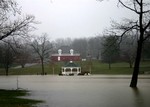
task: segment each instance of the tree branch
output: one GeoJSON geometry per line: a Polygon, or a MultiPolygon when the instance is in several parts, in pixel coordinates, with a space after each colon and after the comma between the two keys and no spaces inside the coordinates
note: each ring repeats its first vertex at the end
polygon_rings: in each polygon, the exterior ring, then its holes
{"type": "Polygon", "coordinates": [[[142,5],[141,4],[138,0],[134,0],[136,1],[138,5],[142,5]]]}
{"type": "Polygon", "coordinates": [[[129,31],[137,27],[137,25],[132,25],[134,26],[129,27],[119,36],[117,36],[121,38],[119,44],[122,42],[122,37],[129,31]]]}
{"type": "Polygon", "coordinates": [[[147,36],[144,37],[143,41],[147,40],[150,36],[150,31],[146,32],[145,30],[147,36]]]}
{"type": "Polygon", "coordinates": [[[126,8],[138,14],[141,14],[136,10],[131,8],[126,5],[120,0],[118,1],[126,8]]]}
{"type": "Polygon", "coordinates": [[[150,27],[150,19],[149,21],[145,27],[143,29],[145,32],[147,28],[150,27]]]}
{"type": "Polygon", "coordinates": [[[3,30],[5,28],[7,29],[5,30],[2,32],[1,31],[2,35],[0,36],[0,40],[1,40],[11,35],[13,35],[13,33],[20,32],[24,32],[24,33],[28,32],[29,30],[27,29],[31,29],[30,24],[35,23],[34,20],[35,19],[34,16],[26,16],[26,18],[21,21],[18,19],[19,20],[12,22],[14,23],[9,23],[11,24],[4,26],[6,27],[0,28],[3,30]],[[24,31],[25,29],[25,32],[24,31]]]}

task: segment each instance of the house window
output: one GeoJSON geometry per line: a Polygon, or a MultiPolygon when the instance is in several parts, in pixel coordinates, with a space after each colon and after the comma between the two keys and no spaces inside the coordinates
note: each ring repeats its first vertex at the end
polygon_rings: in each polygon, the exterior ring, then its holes
{"type": "Polygon", "coordinates": [[[60,61],[60,57],[58,57],[58,61],[60,61]]]}

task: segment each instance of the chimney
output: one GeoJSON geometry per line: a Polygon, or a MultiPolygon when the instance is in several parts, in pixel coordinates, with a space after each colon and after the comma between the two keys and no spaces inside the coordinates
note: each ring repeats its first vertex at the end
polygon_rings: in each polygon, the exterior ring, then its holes
{"type": "Polygon", "coordinates": [[[73,55],[74,54],[74,50],[72,49],[70,49],[70,54],[73,55]]]}
{"type": "Polygon", "coordinates": [[[58,51],[59,56],[60,55],[62,54],[62,50],[60,48],[58,51]]]}

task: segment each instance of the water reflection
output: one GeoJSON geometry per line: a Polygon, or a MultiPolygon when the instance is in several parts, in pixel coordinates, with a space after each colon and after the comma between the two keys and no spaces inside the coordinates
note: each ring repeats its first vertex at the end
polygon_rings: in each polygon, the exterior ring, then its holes
{"type": "Polygon", "coordinates": [[[135,87],[137,88],[132,88],[134,96],[135,102],[135,106],[138,107],[145,107],[144,103],[144,99],[142,98],[142,94],[139,89],[140,88],[135,87]]]}
{"type": "MultiPolygon", "coordinates": [[[[64,76],[65,77],[57,76],[41,76],[37,75],[39,76],[18,76],[18,86],[19,88],[28,89],[31,93],[30,99],[31,98],[33,98],[43,100],[47,102],[45,103],[40,105],[40,107],[149,107],[150,103],[149,98],[150,100],[150,92],[149,94],[150,86],[150,79],[139,79],[138,88],[131,89],[129,86],[130,80],[130,76],[106,76],[108,75],[101,76],[103,75],[97,76],[70,76],[72,77],[64,76]]],[[[17,76],[10,76],[6,77],[4,76],[0,76],[0,88],[11,89],[16,89],[17,87],[17,76]]]]}

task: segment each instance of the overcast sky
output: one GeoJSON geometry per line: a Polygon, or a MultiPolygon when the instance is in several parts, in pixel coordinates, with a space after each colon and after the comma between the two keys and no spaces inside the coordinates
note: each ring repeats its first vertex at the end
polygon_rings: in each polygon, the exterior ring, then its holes
{"type": "Polygon", "coordinates": [[[110,24],[111,20],[121,21],[122,19],[126,17],[130,17],[130,18],[134,15],[130,11],[124,8],[119,7],[118,9],[117,4],[117,0],[105,0],[102,2],[100,2],[96,0],[18,0],[19,5],[23,8],[22,9],[23,13],[29,14],[33,14],[36,18],[36,20],[41,22],[41,24],[37,25],[36,24],[37,29],[34,33],[38,35],[42,34],[43,33],[47,33],[50,37],[51,39],[64,38],[68,38],[68,37],[72,38],[89,37],[93,37],[97,35],[102,33],[104,29],[110,27],[110,24]]]}

